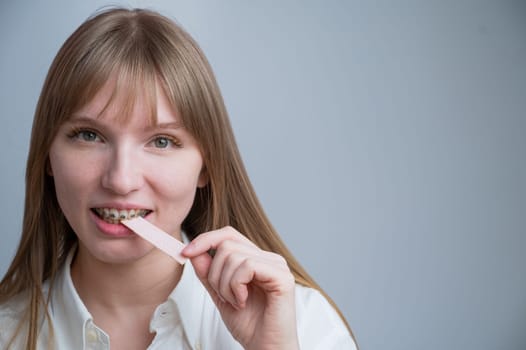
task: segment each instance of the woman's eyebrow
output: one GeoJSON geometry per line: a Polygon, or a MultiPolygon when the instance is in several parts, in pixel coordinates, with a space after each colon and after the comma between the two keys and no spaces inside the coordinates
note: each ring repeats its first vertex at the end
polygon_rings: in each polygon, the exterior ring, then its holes
{"type": "Polygon", "coordinates": [[[67,123],[84,123],[92,125],[97,125],[99,124],[97,120],[86,116],[77,114],[73,114],[66,122],[67,123]]]}
{"type": "MultiPolygon", "coordinates": [[[[148,131],[160,129],[179,129],[185,127],[181,121],[174,121],[176,122],[156,123],[152,124],[144,128],[148,131]]],[[[98,121],[98,119],[94,119],[84,115],[80,114],[73,114],[67,122],[72,123],[83,123],[95,126],[102,125],[98,121]]]]}
{"type": "Polygon", "coordinates": [[[177,121],[175,122],[159,123],[151,125],[146,129],[176,129],[183,128],[184,126],[182,122],[177,121]]]}

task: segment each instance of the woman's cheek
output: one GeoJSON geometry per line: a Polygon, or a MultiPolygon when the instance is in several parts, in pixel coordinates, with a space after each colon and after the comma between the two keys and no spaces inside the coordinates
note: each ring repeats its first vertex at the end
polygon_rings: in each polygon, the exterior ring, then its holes
{"type": "Polygon", "coordinates": [[[156,179],[157,187],[160,193],[175,200],[181,200],[190,196],[193,198],[197,187],[197,176],[195,176],[186,169],[181,169],[178,171],[165,173],[161,176],[157,176],[156,179]]]}
{"type": "Polygon", "coordinates": [[[66,154],[59,157],[50,157],[51,167],[52,174],[55,180],[55,184],[57,191],[60,189],[67,191],[80,192],[88,186],[93,185],[97,180],[100,175],[100,169],[101,160],[93,157],[80,157],[75,154],[66,154]]]}
{"type": "Polygon", "coordinates": [[[198,152],[190,152],[179,155],[169,162],[161,162],[151,169],[155,169],[152,175],[157,187],[164,193],[169,194],[174,197],[186,197],[189,195],[193,196],[197,188],[202,167],[202,158],[198,152]]]}

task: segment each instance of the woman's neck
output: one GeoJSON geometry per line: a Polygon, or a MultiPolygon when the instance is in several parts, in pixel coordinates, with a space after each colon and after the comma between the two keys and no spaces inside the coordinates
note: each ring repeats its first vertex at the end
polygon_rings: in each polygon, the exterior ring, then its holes
{"type": "Polygon", "coordinates": [[[138,349],[144,349],[152,342],[154,334],[149,331],[150,320],[157,306],[166,300],[179,281],[182,274],[183,267],[162,252],[155,250],[139,260],[130,263],[118,264],[105,263],[92,257],[80,244],[76,255],[71,265],[71,277],[74,285],[81,299],[93,318],[94,323],[108,334],[113,348],[138,349]]]}
{"type": "Polygon", "coordinates": [[[81,299],[92,314],[94,310],[106,310],[117,315],[129,311],[154,308],[161,303],[165,301],[177,284],[182,274],[183,267],[166,255],[157,250],[151,252],[146,256],[135,262],[122,264],[113,264],[105,263],[95,259],[80,247],[71,265],[71,275],[73,283],[81,299]]]}

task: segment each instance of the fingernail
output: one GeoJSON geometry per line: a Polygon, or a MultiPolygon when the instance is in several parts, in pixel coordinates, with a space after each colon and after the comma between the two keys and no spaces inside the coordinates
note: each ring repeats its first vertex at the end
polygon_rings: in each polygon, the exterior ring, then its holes
{"type": "Polygon", "coordinates": [[[183,254],[189,254],[193,252],[194,248],[192,244],[190,242],[182,251],[183,254]]]}

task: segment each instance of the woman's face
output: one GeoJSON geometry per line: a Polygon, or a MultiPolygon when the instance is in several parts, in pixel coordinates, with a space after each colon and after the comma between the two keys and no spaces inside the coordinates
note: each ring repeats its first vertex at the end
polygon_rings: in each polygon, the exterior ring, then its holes
{"type": "Polygon", "coordinates": [[[113,91],[113,86],[108,82],[92,101],[75,113],[60,129],[52,144],[50,151],[50,172],[54,179],[58,202],[66,218],[79,239],[79,252],[83,251],[101,261],[109,263],[124,263],[138,259],[154,251],[153,246],[134,234],[118,222],[118,218],[140,215],[180,240],[181,224],[192,206],[196,189],[206,184],[201,153],[195,140],[182,125],[180,116],[171,108],[161,88],[157,85],[157,125],[150,125],[148,107],[142,97],[137,99],[131,115],[126,118],[116,118],[122,99],[118,97],[103,111],[113,91]]]}

